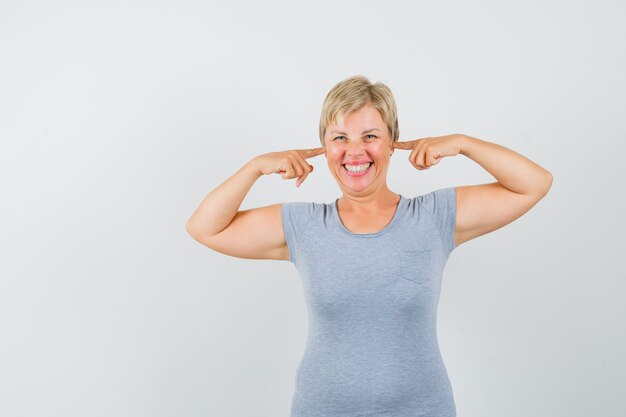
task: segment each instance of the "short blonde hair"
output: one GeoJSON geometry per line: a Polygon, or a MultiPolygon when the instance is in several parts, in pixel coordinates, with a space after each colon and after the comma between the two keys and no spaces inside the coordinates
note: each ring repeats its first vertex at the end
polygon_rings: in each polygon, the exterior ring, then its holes
{"type": "Polygon", "coordinates": [[[388,86],[379,81],[373,84],[364,76],[360,75],[356,75],[345,79],[336,84],[328,93],[323,103],[322,108],[319,127],[320,142],[324,147],[324,138],[327,127],[331,124],[335,123],[337,119],[368,104],[374,107],[378,110],[387,126],[390,139],[392,143],[398,140],[399,136],[399,131],[396,102],[392,93],[388,86]]]}

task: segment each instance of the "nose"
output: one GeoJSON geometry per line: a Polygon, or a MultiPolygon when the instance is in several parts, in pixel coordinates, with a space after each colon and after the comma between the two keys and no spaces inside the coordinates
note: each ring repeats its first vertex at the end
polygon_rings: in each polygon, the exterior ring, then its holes
{"type": "Polygon", "coordinates": [[[350,155],[359,156],[357,155],[362,155],[364,152],[364,147],[362,142],[357,140],[358,141],[350,141],[348,145],[348,148],[347,153],[350,155]]]}

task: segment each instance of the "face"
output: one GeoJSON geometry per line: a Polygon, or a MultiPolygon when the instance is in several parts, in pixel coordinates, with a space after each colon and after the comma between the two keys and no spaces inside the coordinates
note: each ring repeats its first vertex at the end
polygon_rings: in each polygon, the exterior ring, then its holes
{"type": "Polygon", "coordinates": [[[330,170],[344,193],[355,194],[363,194],[370,190],[375,190],[382,186],[386,187],[386,178],[390,157],[393,152],[387,127],[378,110],[370,105],[366,105],[358,110],[348,114],[341,120],[328,126],[324,137],[327,162],[330,170]]]}

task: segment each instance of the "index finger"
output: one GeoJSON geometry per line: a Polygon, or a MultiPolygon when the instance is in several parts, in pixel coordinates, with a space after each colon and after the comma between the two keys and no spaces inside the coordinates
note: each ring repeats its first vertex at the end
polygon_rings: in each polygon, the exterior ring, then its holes
{"type": "Polygon", "coordinates": [[[418,140],[410,140],[412,141],[407,141],[401,142],[399,141],[393,142],[393,147],[395,148],[407,150],[412,150],[415,146],[418,140]]]}
{"type": "Polygon", "coordinates": [[[298,149],[296,150],[300,155],[306,159],[309,158],[325,153],[325,148],[323,147],[317,147],[319,148],[305,149],[298,149]]]}

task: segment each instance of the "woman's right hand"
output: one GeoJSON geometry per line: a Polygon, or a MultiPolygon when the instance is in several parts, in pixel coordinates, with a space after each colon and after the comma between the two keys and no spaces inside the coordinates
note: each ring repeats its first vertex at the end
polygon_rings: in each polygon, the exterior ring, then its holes
{"type": "Polygon", "coordinates": [[[297,188],[305,180],[309,173],[313,171],[313,166],[307,163],[306,159],[325,153],[325,148],[321,147],[309,149],[299,149],[276,152],[272,152],[260,155],[254,158],[251,162],[260,175],[281,174],[283,179],[287,179],[298,178],[296,182],[297,188]]]}

